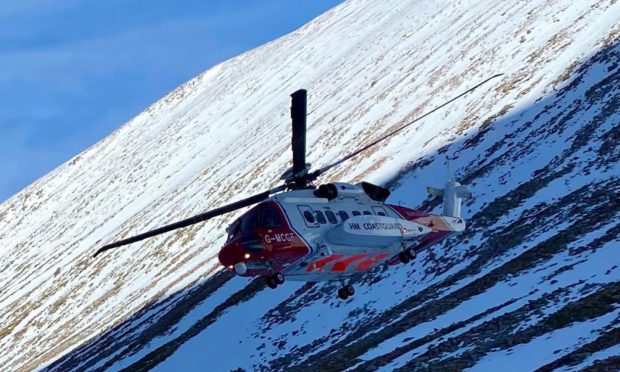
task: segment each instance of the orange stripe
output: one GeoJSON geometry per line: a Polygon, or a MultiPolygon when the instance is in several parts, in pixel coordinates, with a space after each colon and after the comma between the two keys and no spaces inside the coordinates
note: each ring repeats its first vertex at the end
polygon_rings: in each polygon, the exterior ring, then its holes
{"type": "Polygon", "coordinates": [[[371,267],[378,262],[384,259],[389,254],[385,253],[381,253],[376,256],[360,263],[356,268],[357,271],[361,271],[369,269],[371,267]]]}
{"type": "Polygon", "coordinates": [[[368,256],[367,254],[359,254],[350,257],[344,260],[338,262],[332,267],[331,271],[340,272],[341,272],[345,271],[350,264],[358,260],[368,256]]]}
{"type": "Polygon", "coordinates": [[[343,255],[338,254],[336,255],[332,255],[317,261],[307,267],[306,271],[309,272],[316,270],[321,271],[326,264],[333,261],[343,257],[343,255]]]}

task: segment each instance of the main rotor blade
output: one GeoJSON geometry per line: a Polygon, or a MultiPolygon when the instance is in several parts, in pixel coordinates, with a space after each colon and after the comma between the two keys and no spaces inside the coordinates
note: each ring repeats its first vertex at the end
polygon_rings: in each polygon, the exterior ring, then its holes
{"type": "Polygon", "coordinates": [[[143,233],[105,246],[99,249],[94,255],[94,258],[101,253],[111,249],[134,243],[157,235],[205,221],[212,218],[258,203],[266,199],[272,194],[287,189],[284,185],[238,201],[177,222],[143,233]]]}
{"type": "Polygon", "coordinates": [[[292,139],[293,165],[292,171],[293,173],[293,177],[298,176],[301,172],[305,177],[306,163],[306,128],[307,106],[307,90],[302,89],[291,94],[292,99],[291,106],[292,132],[292,139]]]}
{"type": "Polygon", "coordinates": [[[309,180],[314,180],[330,169],[337,166],[370,148],[411,125],[421,120],[458,99],[475,90],[489,81],[504,74],[500,73],[492,76],[449,100],[435,108],[425,113],[421,116],[397,129],[385,135],[373,142],[333,163],[319,169],[313,172],[309,175],[309,180]]]}

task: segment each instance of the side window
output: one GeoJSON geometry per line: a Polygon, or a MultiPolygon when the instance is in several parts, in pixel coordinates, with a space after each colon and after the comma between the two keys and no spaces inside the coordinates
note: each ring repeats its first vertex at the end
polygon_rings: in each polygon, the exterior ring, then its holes
{"type": "Polygon", "coordinates": [[[297,206],[304,221],[308,227],[317,227],[319,226],[316,220],[313,209],[309,206],[305,205],[304,205],[297,206]]]}
{"type": "Polygon", "coordinates": [[[332,211],[326,211],[325,214],[327,218],[328,221],[332,224],[336,224],[338,223],[337,219],[335,215],[332,211]]]}
{"type": "Polygon", "coordinates": [[[362,214],[358,211],[353,211],[352,214],[354,216],[358,216],[362,214]]]}
{"type": "Polygon", "coordinates": [[[324,215],[321,211],[315,211],[315,213],[317,220],[320,224],[325,224],[327,223],[326,219],[324,215]]]}
{"type": "Polygon", "coordinates": [[[339,211],[338,213],[343,222],[349,219],[349,216],[346,211],[339,211]]]}
{"type": "Polygon", "coordinates": [[[372,208],[375,214],[379,215],[380,216],[387,216],[387,215],[383,207],[374,206],[372,208]]]}
{"type": "Polygon", "coordinates": [[[269,207],[262,210],[261,215],[261,226],[266,228],[281,227],[283,226],[282,220],[276,210],[269,207]]]}
{"type": "Polygon", "coordinates": [[[363,214],[366,215],[371,215],[373,214],[369,211],[363,211],[363,214]]]}

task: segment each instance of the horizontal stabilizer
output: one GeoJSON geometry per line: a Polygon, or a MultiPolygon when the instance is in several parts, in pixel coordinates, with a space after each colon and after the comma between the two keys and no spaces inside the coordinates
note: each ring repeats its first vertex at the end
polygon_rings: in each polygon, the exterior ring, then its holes
{"type": "Polygon", "coordinates": [[[467,187],[463,185],[458,185],[460,186],[455,187],[455,192],[457,197],[460,198],[465,199],[469,199],[473,197],[473,196],[471,192],[467,187]]]}
{"type": "Polygon", "coordinates": [[[444,193],[442,189],[440,189],[432,187],[427,187],[427,193],[430,195],[437,197],[442,197],[444,193]]]}

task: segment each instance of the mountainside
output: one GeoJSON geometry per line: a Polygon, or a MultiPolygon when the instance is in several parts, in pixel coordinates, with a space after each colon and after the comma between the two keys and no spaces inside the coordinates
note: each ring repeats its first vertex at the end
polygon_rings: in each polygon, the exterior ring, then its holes
{"type": "Polygon", "coordinates": [[[620,2],[609,0],[452,1],[349,0],[289,35],[216,66],[175,90],[106,138],[0,205],[0,370],[194,369],[203,370],[376,370],[460,370],[614,370],[620,367],[620,94],[620,2]],[[101,245],[243,198],[279,184],[279,176],[291,165],[289,94],[300,88],[308,89],[308,160],[316,169],[406,123],[487,77],[501,72],[505,75],[320,178],[319,182],[365,180],[392,188],[389,201],[440,212],[440,201],[426,199],[425,186],[440,186],[445,180],[444,156],[450,156],[455,174],[476,196],[462,207],[469,226],[466,232],[420,254],[413,264],[376,269],[355,281],[356,296],[342,302],[334,295],[340,283],[287,283],[273,291],[261,281],[234,277],[220,267],[216,256],[225,239],[225,228],[241,211],[92,258],[101,245]]]}

